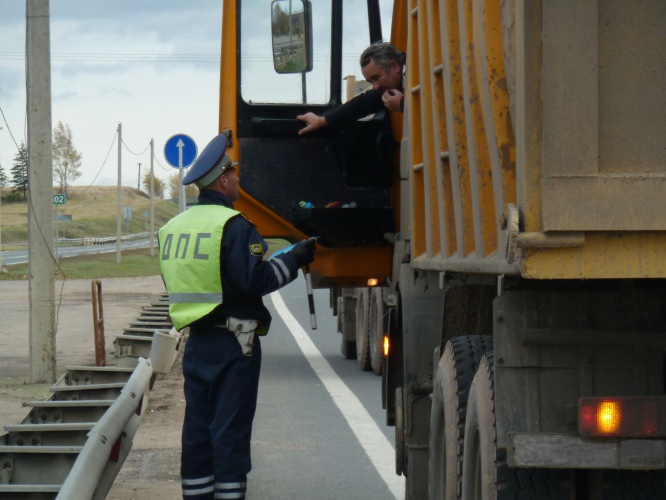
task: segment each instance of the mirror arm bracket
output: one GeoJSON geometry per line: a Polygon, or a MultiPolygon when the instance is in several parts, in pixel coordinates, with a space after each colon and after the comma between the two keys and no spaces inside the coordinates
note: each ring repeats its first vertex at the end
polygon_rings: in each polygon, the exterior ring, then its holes
{"type": "Polygon", "coordinates": [[[223,135],[226,136],[228,144],[227,143],[228,148],[233,146],[233,131],[230,129],[223,129],[222,132],[223,135]]]}

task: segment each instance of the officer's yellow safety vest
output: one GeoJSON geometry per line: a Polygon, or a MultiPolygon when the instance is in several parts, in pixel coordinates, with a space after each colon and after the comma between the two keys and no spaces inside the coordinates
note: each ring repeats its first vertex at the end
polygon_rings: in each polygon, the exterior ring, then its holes
{"type": "Polygon", "coordinates": [[[220,262],[221,243],[224,227],[229,220],[242,213],[220,205],[197,205],[176,216],[161,228],[158,233],[161,272],[169,297],[169,313],[174,326],[179,330],[208,314],[223,301],[220,262]]]}

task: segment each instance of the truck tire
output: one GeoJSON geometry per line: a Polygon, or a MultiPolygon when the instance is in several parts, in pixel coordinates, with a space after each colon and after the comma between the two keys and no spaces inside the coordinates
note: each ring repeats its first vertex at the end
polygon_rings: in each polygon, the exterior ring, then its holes
{"type": "Polygon", "coordinates": [[[367,371],[371,369],[370,360],[369,333],[369,316],[368,312],[369,306],[369,292],[367,288],[357,288],[356,315],[356,349],[357,359],[359,366],[362,370],[367,371]]]}
{"type": "Polygon", "coordinates": [[[600,483],[599,487],[600,493],[597,497],[603,500],[621,500],[629,498],[653,499],[662,498],[666,498],[666,471],[662,470],[646,470],[642,471],[632,470],[604,470],[599,472],[600,483]]]}
{"type": "Polygon", "coordinates": [[[388,309],[385,305],[382,298],[382,288],[372,288],[369,292],[369,336],[370,362],[371,368],[375,374],[382,375],[383,353],[383,341],[387,323],[388,309]]]}
{"type": "Polygon", "coordinates": [[[397,387],[395,395],[395,458],[396,474],[400,476],[406,469],[404,466],[404,459],[405,455],[404,448],[404,424],[403,401],[403,392],[402,387],[397,387]]]}
{"type": "Polygon", "coordinates": [[[463,448],[463,465],[462,498],[469,499],[497,500],[525,498],[569,499],[572,482],[570,477],[571,471],[564,469],[546,469],[508,468],[506,448],[497,448],[495,416],[494,381],[494,354],[490,351],[483,358],[473,380],[469,394],[463,448]]]}
{"type": "MultiPolygon", "coordinates": [[[[496,437],[494,399],[494,353],[488,353],[483,358],[471,385],[469,397],[464,436],[463,459],[463,471],[462,492],[463,498],[491,500],[500,498],[496,486],[503,480],[502,476],[507,473],[506,452],[496,447],[496,437]]],[[[504,484],[510,488],[501,491],[509,498],[517,498],[517,491],[509,481],[504,484]]]]}
{"type": "Polygon", "coordinates": [[[429,452],[429,500],[449,500],[462,498],[462,475],[463,445],[466,411],[470,387],[475,373],[484,354],[493,350],[493,336],[472,335],[455,337],[447,342],[444,353],[438,362],[432,399],[429,452]]]}
{"type": "Polygon", "coordinates": [[[356,298],[353,289],[350,293],[349,289],[343,289],[340,295],[337,299],[338,304],[337,309],[337,328],[341,335],[341,354],[347,359],[356,359],[357,355],[356,350],[356,338],[355,334],[356,322],[355,318],[356,308],[356,298]]]}
{"type": "Polygon", "coordinates": [[[402,384],[404,379],[403,372],[402,331],[400,294],[396,293],[396,305],[389,308],[387,322],[387,329],[389,337],[389,350],[388,355],[384,359],[382,371],[382,405],[386,412],[386,425],[391,426],[396,426],[396,388],[402,384]]]}

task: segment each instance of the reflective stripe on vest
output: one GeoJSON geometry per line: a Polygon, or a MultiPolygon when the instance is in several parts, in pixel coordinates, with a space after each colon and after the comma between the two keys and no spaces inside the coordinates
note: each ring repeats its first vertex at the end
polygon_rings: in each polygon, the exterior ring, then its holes
{"type": "Polygon", "coordinates": [[[169,295],[169,304],[188,303],[198,303],[209,302],[222,303],[222,293],[173,293],[169,295]]]}
{"type": "Polygon", "coordinates": [[[221,244],[224,227],[230,219],[241,213],[221,205],[197,205],[174,217],[159,230],[158,236],[160,252],[160,268],[169,296],[169,312],[174,326],[179,330],[210,313],[223,300],[220,261],[221,244]]]}

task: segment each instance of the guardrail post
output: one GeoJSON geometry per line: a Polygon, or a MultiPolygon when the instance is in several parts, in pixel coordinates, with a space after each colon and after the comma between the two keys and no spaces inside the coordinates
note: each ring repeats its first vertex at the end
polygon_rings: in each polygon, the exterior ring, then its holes
{"type": "Polygon", "coordinates": [[[92,295],[93,317],[94,335],[95,351],[96,365],[101,367],[106,366],[104,327],[102,292],[102,285],[100,280],[92,280],[92,295]]]}

